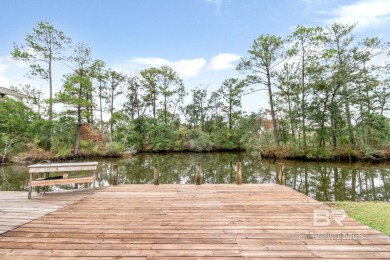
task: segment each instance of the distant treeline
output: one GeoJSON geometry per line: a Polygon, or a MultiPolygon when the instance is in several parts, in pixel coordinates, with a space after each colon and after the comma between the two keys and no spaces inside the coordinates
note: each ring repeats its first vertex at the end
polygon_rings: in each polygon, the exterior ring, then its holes
{"type": "Polygon", "coordinates": [[[72,44],[72,40],[46,22],[39,22],[21,45],[15,44],[11,53],[14,59],[23,61],[30,65],[30,75],[46,80],[50,97],[45,99],[42,92],[33,86],[8,86],[30,96],[30,107],[15,99],[7,98],[0,105],[0,160],[5,161],[11,158],[15,160],[88,156],[117,155],[123,152],[144,151],[201,151],[241,149],[259,151],[266,156],[316,159],[349,158],[390,158],[390,122],[388,118],[390,91],[390,77],[389,44],[376,37],[359,38],[355,36],[355,25],[334,24],[328,28],[321,27],[309,28],[298,25],[292,34],[284,38],[273,35],[260,35],[249,48],[247,56],[237,65],[237,70],[243,72],[243,78],[231,78],[224,80],[216,91],[207,91],[201,86],[188,90],[177,72],[168,66],[147,68],[137,73],[132,72],[122,73],[107,67],[104,61],[92,59],[92,49],[84,43],[72,44]],[[250,114],[241,109],[241,96],[255,91],[267,91],[269,99],[269,109],[250,114]],[[59,92],[53,93],[53,66],[56,62],[69,66],[69,74],[63,75],[63,85],[59,92]],[[81,123],[89,123],[104,135],[105,142],[81,139],[81,123]],[[54,111],[52,106],[57,103],[61,105],[61,111],[54,111]],[[121,105],[115,105],[121,95],[125,102],[121,105]],[[385,60],[379,65],[372,60],[385,60]],[[103,114],[108,114],[110,119],[104,120],[103,114]]]}

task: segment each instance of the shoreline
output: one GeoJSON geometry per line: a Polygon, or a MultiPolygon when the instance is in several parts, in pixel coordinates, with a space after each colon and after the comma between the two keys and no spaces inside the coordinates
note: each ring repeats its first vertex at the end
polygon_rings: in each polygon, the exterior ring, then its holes
{"type": "Polygon", "coordinates": [[[124,158],[134,156],[138,154],[169,154],[192,153],[206,154],[221,153],[251,153],[256,154],[262,158],[276,160],[306,161],[309,162],[347,162],[351,163],[358,162],[363,162],[378,163],[390,161],[390,151],[384,150],[379,150],[375,153],[369,156],[364,154],[361,150],[349,150],[341,149],[334,151],[326,150],[311,152],[304,154],[303,151],[292,151],[286,147],[273,147],[259,151],[249,151],[242,148],[234,148],[230,149],[222,148],[217,148],[207,151],[197,151],[189,149],[177,150],[146,150],[126,152],[115,152],[81,153],[78,157],[74,157],[73,155],[58,157],[54,155],[50,156],[46,153],[41,157],[36,153],[26,154],[25,152],[23,157],[15,156],[8,161],[1,164],[23,164],[36,163],[42,161],[50,161],[57,162],[68,160],[95,158],[124,158]]]}

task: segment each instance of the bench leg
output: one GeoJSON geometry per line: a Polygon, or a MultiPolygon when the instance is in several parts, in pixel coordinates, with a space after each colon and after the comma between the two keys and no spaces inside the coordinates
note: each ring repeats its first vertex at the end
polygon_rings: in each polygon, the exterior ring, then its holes
{"type": "Polygon", "coordinates": [[[28,199],[31,199],[32,188],[33,187],[29,186],[28,195],[28,199]]]}
{"type": "Polygon", "coordinates": [[[31,183],[32,185],[32,173],[30,173],[29,180],[29,184],[28,195],[28,199],[31,199],[32,188],[31,183]]]}

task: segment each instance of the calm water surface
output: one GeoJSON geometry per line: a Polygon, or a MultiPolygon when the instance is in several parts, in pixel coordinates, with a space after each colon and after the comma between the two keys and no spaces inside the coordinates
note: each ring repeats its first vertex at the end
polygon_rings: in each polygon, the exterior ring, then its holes
{"type": "MultiPolygon", "coordinates": [[[[195,164],[200,161],[202,169],[202,184],[220,184],[235,183],[235,168],[236,162],[241,161],[243,170],[243,183],[259,184],[266,183],[275,183],[278,163],[284,163],[285,169],[286,185],[317,200],[324,201],[342,201],[346,200],[355,201],[375,200],[390,201],[390,163],[375,164],[365,163],[356,163],[352,164],[342,163],[287,161],[277,161],[261,159],[258,154],[238,153],[208,153],[204,154],[178,153],[171,154],[139,154],[130,158],[88,160],[92,161],[99,161],[97,180],[97,186],[107,186],[117,184],[153,184],[153,167],[156,162],[159,166],[161,184],[195,184],[195,164]],[[116,178],[113,173],[113,163],[118,165],[119,173],[116,178]]],[[[7,190],[18,191],[27,190],[28,176],[27,166],[15,165],[2,165],[0,169],[0,190],[7,190]]],[[[73,188],[70,186],[54,186],[52,190],[59,190],[73,188]]]]}

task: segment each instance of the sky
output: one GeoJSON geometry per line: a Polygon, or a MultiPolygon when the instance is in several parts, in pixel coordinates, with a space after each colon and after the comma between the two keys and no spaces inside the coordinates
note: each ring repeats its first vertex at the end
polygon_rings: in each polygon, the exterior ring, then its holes
{"type": "MultiPolygon", "coordinates": [[[[197,87],[216,90],[225,79],[244,76],[234,69],[242,57],[248,57],[247,52],[255,38],[262,34],[272,34],[283,37],[291,34],[297,25],[308,26],[328,26],[335,22],[348,23],[358,23],[356,32],[358,37],[377,36],[386,41],[390,41],[390,0],[0,0],[0,86],[5,87],[22,84],[30,84],[41,89],[47,95],[48,91],[47,82],[27,77],[28,65],[24,62],[12,60],[10,53],[15,42],[18,46],[24,43],[26,34],[31,32],[39,21],[46,21],[72,39],[73,43],[82,42],[92,47],[92,57],[106,62],[107,66],[119,71],[133,74],[144,68],[166,65],[176,70],[183,79],[187,90],[197,87]]],[[[268,107],[267,92],[260,91],[242,97],[242,106],[245,111],[252,112],[268,107]]],[[[55,92],[60,89],[62,82],[62,75],[68,72],[65,66],[57,65],[55,69],[55,92]]]]}

